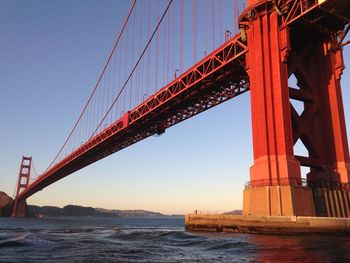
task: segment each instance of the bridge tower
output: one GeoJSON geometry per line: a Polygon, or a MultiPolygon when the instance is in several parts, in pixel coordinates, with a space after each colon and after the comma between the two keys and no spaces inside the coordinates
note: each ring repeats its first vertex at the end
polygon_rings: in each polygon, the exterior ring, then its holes
{"type": "MultiPolygon", "coordinates": [[[[308,10],[309,6],[325,1],[316,0],[294,1],[292,6],[283,1],[248,0],[248,7],[240,17],[240,26],[242,34],[246,39],[249,50],[247,57],[247,66],[251,87],[251,104],[254,162],[250,169],[250,182],[244,191],[244,201],[243,214],[275,216],[319,216],[350,217],[350,164],[340,81],[341,75],[344,68],[341,46],[339,42],[339,32],[344,32],[346,24],[340,17],[329,12],[326,7],[308,10]],[[297,156],[294,152],[294,146],[299,139],[308,151],[308,156],[297,156]],[[301,165],[311,168],[304,181],[301,176],[301,165]],[[301,115],[292,104],[292,100],[299,101],[303,107],[301,115]]],[[[349,9],[348,0],[335,0],[340,4],[349,9]]]]}
{"type": "Polygon", "coordinates": [[[12,217],[25,217],[26,215],[26,201],[19,201],[19,203],[17,198],[22,191],[27,189],[29,184],[30,174],[31,171],[32,157],[27,157],[23,156],[22,159],[19,173],[17,186],[16,190],[16,194],[14,202],[12,217]]]}

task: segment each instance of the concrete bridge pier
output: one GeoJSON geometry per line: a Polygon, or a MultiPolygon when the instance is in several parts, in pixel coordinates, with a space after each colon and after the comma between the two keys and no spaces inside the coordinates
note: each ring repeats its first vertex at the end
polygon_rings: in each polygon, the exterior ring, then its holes
{"type": "Polygon", "coordinates": [[[15,200],[14,208],[13,212],[12,217],[23,218],[27,217],[27,205],[26,201],[22,201],[17,203],[16,202],[15,200]]]}

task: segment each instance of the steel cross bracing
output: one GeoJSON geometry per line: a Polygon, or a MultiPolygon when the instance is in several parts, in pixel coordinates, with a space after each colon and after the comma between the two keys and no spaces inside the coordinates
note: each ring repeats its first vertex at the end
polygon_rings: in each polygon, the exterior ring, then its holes
{"type": "Polygon", "coordinates": [[[165,129],[219,104],[239,95],[249,90],[248,76],[245,70],[245,55],[248,50],[247,46],[242,42],[239,34],[226,42],[162,89],[132,110],[124,114],[124,116],[85,143],[43,174],[18,196],[18,202],[24,200],[38,191],[64,177],[94,162],[152,135],[162,133],[165,129]]]}
{"type": "Polygon", "coordinates": [[[276,11],[281,17],[283,21],[283,26],[287,26],[295,22],[299,22],[306,23],[314,27],[315,30],[320,30],[326,33],[331,33],[330,27],[334,31],[341,30],[345,21],[349,21],[350,15],[350,1],[346,0],[267,0],[263,1],[257,1],[253,4],[247,7],[245,11],[241,15],[239,20],[240,22],[240,27],[249,26],[250,21],[257,19],[257,14],[263,10],[267,12],[276,11]],[[338,28],[334,28],[335,25],[342,25],[338,28]],[[337,9],[337,13],[333,11],[337,9]]]}

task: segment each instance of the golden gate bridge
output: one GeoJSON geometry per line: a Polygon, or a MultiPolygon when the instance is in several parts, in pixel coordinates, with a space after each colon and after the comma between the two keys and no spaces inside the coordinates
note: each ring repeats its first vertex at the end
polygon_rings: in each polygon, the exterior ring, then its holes
{"type": "Polygon", "coordinates": [[[253,131],[254,163],[250,171],[251,180],[244,192],[244,213],[256,215],[298,215],[350,217],[350,161],[340,83],[340,77],[344,69],[342,50],[349,42],[345,41],[350,25],[350,3],[346,0],[249,0],[242,5],[239,1],[186,1],[182,0],[154,1],[134,0],[106,63],[86,104],[64,143],[45,171],[31,181],[32,157],[23,157],[18,178],[13,216],[25,216],[26,199],[46,187],[84,167],[155,134],[161,134],[168,128],[250,90],[253,131]],[[308,156],[296,156],[292,148],[300,139],[308,151],[308,156]],[[296,100],[303,103],[304,111],[299,115],[289,100],[296,100]],[[310,167],[306,182],[301,179],[300,166],[310,167]],[[337,192],[334,198],[324,198],[319,189],[337,192]],[[231,26],[224,25],[222,16],[230,16],[231,26]],[[296,87],[291,87],[291,75],[297,79],[296,87]]]}

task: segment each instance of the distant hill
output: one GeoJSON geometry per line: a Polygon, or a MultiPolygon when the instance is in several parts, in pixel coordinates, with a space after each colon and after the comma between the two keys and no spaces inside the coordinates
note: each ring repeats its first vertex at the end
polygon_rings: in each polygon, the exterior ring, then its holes
{"type": "MultiPolygon", "coordinates": [[[[43,206],[27,205],[26,211],[28,217],[52,217],[75,216],[98,216],[121,217],[158,217],[167,216],[158,212],[154,212],[140,209],[134,210],[120,210],[114,209],[110,210],[108,209],[87,207],[75,205],[68,205],[62,208],[54,206],[43,206]]],[[[0,191],[0,217],[9,217],[12,215],[13,205],[13,199],[5,193],[0,191]]],[[[174,216],[184,216],[182,215],[171,215],[174,216]]]]}
{"type": "Polygon", "coordinates": [[[100,208],[96,208],[95,210],[100,213],[102,213],[114,215],[121,217],[151,217],[164,216],[164,215],[158,212],[155,212],[143,210],[115,210],[117,209],[109,210],[100,208]]]}
{"type": "Polygon", "coordinates": [[[48,216],[50,217],[55,216],[53,217],[62,216],[93,216],[98,215],[98,214],[94,208],[90,207],[85,207],[73,205],[68,205],[62,208],[53,206],[46,206],[40,207],[38,206],[28,205],[27,212],[29,217],[37,217],[48,216]]]}
{"type": "Polygon", "coordinates": [[[0,217],[10,217],[12,213],[13,203],[13,199],[10,197],[4,192],[0,191],[0,217]]]}
{"type": "Polygon", "coordinates": [[[68,205],[62,208],[57,207],[53,206],[46,206],[40,207],[38,206],[28,205],[28,217],[49,217],[72,216],[99,216],[122,217],[153,217],[164,216],[163,214],[156,212],[149,211],[143,210],[114,210],[116,209],[111,210],[100,208],[85,207],[76,205],[68,205]]]}
{"type": "MultiPolygon", "coordinates": [[[[62,208],[54,206],[43,206],[27,205],[27,217],[50,217],[73,216],[99,216],[122,217],[157,217],[166,216],[158,212],[155,212],[138,209],[139,210],[115,210],[117,209],[110,210],[101,208],[97,208],[87,207],[75,205],[68,205],[62,208]]],[[[10,217],[12,213],[13,207],[13,199],[5,193],[0,191],[0,217],[10,217]]]]}

